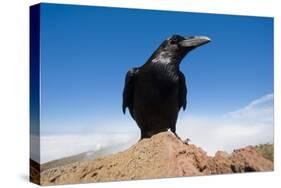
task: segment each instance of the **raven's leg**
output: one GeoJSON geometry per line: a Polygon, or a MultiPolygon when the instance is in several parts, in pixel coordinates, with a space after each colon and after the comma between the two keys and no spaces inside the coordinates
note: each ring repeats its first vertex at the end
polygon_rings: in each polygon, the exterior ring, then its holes
{"type": "Polygon", "coordinates": [[[171,131],[172,132],[173,132],[176,137],[181,140],[181,138],[177,135],[175,126],[170,129],[171,131]]]}
{"type": "Polygon", "coordinates": [[[175,126],[170,129],[171,131],[172,132],[173,132],[175,136],[181,140],[181,138],[177,135],[176,131],[176,127],[175,126]]]}
{"type": "Polygon", "coordinates": [[[175,126],[170,129],[172,133],[173,132],[176,136],[176,127],[175,126]]]}
{"type": "Polygon", "coordinates": [[[141,130],[141,136],[140,140],[144,139],[145,138],[149,138],[148,134],[147,133],[147,132],[142,129],[141,130]]]}

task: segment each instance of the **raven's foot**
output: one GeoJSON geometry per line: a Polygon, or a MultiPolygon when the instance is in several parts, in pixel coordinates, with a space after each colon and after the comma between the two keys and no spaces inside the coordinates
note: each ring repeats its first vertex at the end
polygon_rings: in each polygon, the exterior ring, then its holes
{"type": "Polygon", "coordinates": [[[176,132],[172,132],[178,139],[182,141],[182,140],[178,135],[176,132]]]}
{"type": "Polygon", "coordinates": [[[184,141],[183,139],[183,143],[187,145],[189,145],[189,142],[192,141],[188,138],[187,137],[184,141]]]}
{"type": "Polygon", "coordinates": [[[175,132],[174,134],[175,136],[184,143],[184,144],[189,145],[189,142],[192,141],[188,138],[187,138],[184,140],[182,140],[175,132]]]}

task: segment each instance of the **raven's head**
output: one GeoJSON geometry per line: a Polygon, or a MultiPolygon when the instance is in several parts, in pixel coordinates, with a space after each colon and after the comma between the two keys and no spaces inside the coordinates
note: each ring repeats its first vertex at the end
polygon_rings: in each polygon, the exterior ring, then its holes
{"type": "Polygon", "coordinates": [[[178,35],[172,35],[172,36],[166,39],[155,52],[152,56],[152,61],[153,63],[174,64],[179,64],[186,54],[192,50],[198,47],[208,43],[211,41],[209,37],[203,36],[193,36],[185,37],[178,35]]]}

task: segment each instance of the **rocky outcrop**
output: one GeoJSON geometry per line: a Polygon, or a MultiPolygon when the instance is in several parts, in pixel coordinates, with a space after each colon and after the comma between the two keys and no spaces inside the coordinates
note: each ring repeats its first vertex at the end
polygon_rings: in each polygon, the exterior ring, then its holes
{"type": "Polygon", "coordinates": [[[264,171],[268,171],[273,170],[273,162],[265,158],[255,150],[255,148],[251,146],[247,146],[249,147],[241,148],[243,149],[234,150],[232,154],[228,154],[225,152],[220,151],[216,153],[216,155],[209,160],[208,165],[209,163],[210,174],[219,174],[232,173],[247,172],[264,171]]]}
{"type": "Polygon", "coordinates": [[[173,134],[169,132],[164,132],[153,136],[149,139],[143,139],[125,151],[105,157],[89,161],[77,162],[63,166],[46,170],[41,173],[41,179],[40,183],[43,185],[76,183],[97,182],[142,179],[162,178],[169,177],[192,176],[246,172],[263,171],[269,171],[273,170],[273,162],[265,158],[251,146],[233,151],[233,153],[229,154],[219,150],[213,158],[209,156],[200,148],[192,144],[186,145],[173,134]]]}

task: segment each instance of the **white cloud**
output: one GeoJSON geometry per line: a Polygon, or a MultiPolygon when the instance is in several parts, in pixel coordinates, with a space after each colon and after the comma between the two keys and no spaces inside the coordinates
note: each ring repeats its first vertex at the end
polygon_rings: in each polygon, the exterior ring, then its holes
{"type": "Polygon", "coordinates": [[[189,137],[193,143],[203,148],[209,155],[214,155],[217,150],[222,150],[230,152],[234,149],[249,145],[253,145],[265,143],[273,143],[273,133],[274,129],[273,124],[273,94],[269,94],[253,101],[246,106],[233,112],[228,113],[218,117],[208,117],[188,116],[185,118],[178,119],[178,133],[182,138],[189,137]]]}
{"type": "Polygon", "coordinates": [[[129,133],[118,133],[111,132],[113,133],[103,133],[87,134],[65,135],[45,136],[41,136],[40,151],[41,149],[41,158],[40,162],[43,163],[53,160],[58,159],[63,157],[75,155],[83,152],[92,151],[92,152],[99,151],[105,149],[110,148],[110,151],[107,151],[107,155],[117,150],[113,147],[118,148],[117,151],[125,149],[137,142],[138,136],[135,132],[129,133]]]}
{"type": "Polygon", "coordinates": [[[226,119],[222,118],[214,119],[211,118],[207,119],[196,117],[192,117],[179,121],[178,128],[178,133],[180,137],[184,139],[188,137],[191,141],[193,143],[205,150],[209,155],[214,155],[216,151],[221,150],[225,151],[230,152],[235,149],[249,145],[253,145],[265,143],[273,143],[273,125],[271,124],[256,123],[254,122],[250,124],[246,122],[240,121],[233,121],[233,119],[226,119]]]}
{"type": "Polygon", "coordinates": [[[253,101],[243,108],[227,114],[231,117],[234,118],[249,120],[268,121],[273,121],[273,93],[272,93],[264,96],[253,101]]]}

